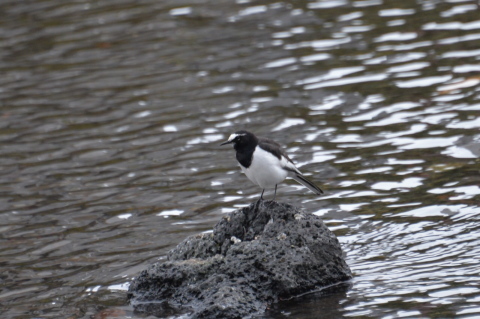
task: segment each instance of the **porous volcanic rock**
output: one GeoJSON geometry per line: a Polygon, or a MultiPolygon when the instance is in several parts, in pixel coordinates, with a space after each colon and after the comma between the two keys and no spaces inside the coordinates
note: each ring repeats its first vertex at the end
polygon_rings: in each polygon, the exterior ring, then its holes
{"type": "Polygon", "coordinates": [[[204,233],[189,237],[168,253],[168,261],[155,263],[142,272],[130,285],[128,296],[137,311],[151,313],[161,317],[175,313],[189,313],[191,318],[248,318],[262,313],[269,304],[350,279],[352,275],[338,241],[334,234],[327,228],[319,217],[302,211],[291,205],[269,201],[263,201],[231,213],[223,218],[214,228],[213,233],[204,233]]]}

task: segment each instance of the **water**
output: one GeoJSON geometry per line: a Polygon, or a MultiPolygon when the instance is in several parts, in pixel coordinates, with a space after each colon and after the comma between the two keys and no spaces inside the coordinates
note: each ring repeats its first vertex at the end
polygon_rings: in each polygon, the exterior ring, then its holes
{"type": "Polygon", "coordinates": [[[245,128],[281,142],[301,169],[327,192],[318,198],[290,180],[279,187],[278,198],[321,216],[341,242],[355,277],[346,288],[309,295],[272,306],[263,318],[478,318],[480,314],[480,186],[480,85],[480,24],[477,1],[412,1],[346,0],[286,3],[269,1],[165,1],[142,0],[78,1],[70,3],[56,0],[19,1],[5,0],[0,5],[0,142],[0,234],[0,310],[3,318],[141,318],[124,301],[129,280],[146,266],[157,261],[186,236],[210,229],[224,214],[255,201],[260,193],[240,172],[231,149],[218,146],[235,130],[245,128]]]}

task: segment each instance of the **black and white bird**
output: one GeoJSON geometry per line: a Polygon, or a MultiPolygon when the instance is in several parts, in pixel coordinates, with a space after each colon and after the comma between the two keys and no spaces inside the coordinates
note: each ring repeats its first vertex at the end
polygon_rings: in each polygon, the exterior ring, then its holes
{"type": "Polygon", "coordinates": [[[224,145],[233,143],[236,154],[236,158],[240,165],[241,169],[248,179],[263,189],[260,200],[262,200],[265,189],[271,188],[275,188],[274,201],[276,196],[277,185],[285,180],[286,177],[290,177],[308,188],[317,195],[323,194],[322,190],[312,182],[307,179],[297,168],[278,143],[270,139],[256,136],[252,133],[244,130],[240,130],[230,135],[227,141],[220,145],[224,145]]]}

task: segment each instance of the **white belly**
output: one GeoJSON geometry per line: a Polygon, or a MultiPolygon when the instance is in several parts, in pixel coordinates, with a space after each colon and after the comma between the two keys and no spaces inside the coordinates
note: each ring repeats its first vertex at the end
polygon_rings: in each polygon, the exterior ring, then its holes
{"type": "MultiPolygon", "coordinates": [[[[282,168],[282,162],[276,157],[272,154],[263,150],[257,146],[255,150],[251,165],[248,169],[240,165],[242,170],[249,179],[254,183],[259,186],[263,189],[268,188],[274,188],[278,184],[285,180],[288,174],[288,172],[282,168]]],[[[282,160],[286,160],[282,158],[282,160]]]]}

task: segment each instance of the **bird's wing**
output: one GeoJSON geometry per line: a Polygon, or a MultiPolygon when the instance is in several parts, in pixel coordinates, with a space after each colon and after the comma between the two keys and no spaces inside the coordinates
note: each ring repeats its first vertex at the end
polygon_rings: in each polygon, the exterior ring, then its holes
{"type": "Polygon", "coordinates": [[[299,183],[310,189],[313,192],[318,195],[323,194],[323,191],[317,186],[312,182],[309,180],[297,169],[293,163],[289,162],[283,167],[283,168],[290,172],[289,176],[299,183]]]}
{"type": "Polygon", "coordinates": [[[293,172],[297,174],[303,174],[296,167],[293,162],[278,143],[268,138],[260,137],[259,140],[259,145],[261,148],[274,154],[281,162],[282,167],[287,170],[293,172]]]}
{"type": "Polygon", "coordinates": [[[322,190],[312,182],[305,177],[301,172],[294,164],[293,162],[283,150],[280,145],[276,142],[270,139],[266,138],[259,138],[259,144],[261,148],[267,151],[271,152],[280,160],[282,168],[288,171],[291,178],[303,185],[309,189],[313,192],[318,195],[323,194],[322,190]]]}
{"type": "Polygon", "coordinates": [[[281,160],[282,156],[286,158],[287,160],[293,164],[293,162],[284,151],[281,146],[281,145],[274,141],[268,138],[260,137],[259,139],[259,143],[260,147],[268,151],[272,152],[275,156],[281,160]]]}
{"type": "Polygon", "coordinates": [[[276,142],[273,140],[268,138],[262,137],[258,137],[259,143],[262,143],[271,144],[279,148],[281,148],[281,145],[276,142]]]}
{"type": "Polygon", "coordinates": [[[283,168],[288,171],[293,173],[295,175],[303,175],[299,169],[295,166],[292,160],[285,155],[283,155],[283,157],[281,161],[282,165],[283,168]]]}

